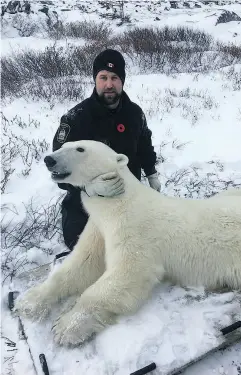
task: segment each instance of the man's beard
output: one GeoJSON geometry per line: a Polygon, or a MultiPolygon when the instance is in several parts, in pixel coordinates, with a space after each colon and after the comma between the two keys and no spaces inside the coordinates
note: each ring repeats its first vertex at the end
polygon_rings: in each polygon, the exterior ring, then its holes
{"type": "Polygon", "coordinates": [[[98,95],[101,102],[106,105],[112,105],[118,102],[122,94],[123,93],[118,93],[115,91],[110,91],[109,93],[112,95],[108,95],[108,92],[104,92],[98,95]]]}

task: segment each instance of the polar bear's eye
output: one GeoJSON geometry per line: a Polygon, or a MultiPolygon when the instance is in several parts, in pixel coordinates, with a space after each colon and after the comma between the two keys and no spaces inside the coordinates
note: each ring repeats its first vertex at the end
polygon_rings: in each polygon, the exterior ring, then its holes
{"type": "Polygon", "coordinates": [[[85,150],[83,148],[79,147],[76,149],[78,152],[84,152],[85,150]]]}

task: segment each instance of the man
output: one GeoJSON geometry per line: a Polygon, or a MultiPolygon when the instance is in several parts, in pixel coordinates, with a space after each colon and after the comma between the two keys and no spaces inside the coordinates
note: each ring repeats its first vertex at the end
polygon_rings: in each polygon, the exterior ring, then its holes
{"type": "MultiPolygon", "coordinates": [[[[53,151],[59,149],[64,142],[82,140],[92,140],[104,142],[118,153],[122,153],[128,156],[129,160],[128,168],[140,181],[141,177],[141,169],[143,169],[151,187],[159,191],[161,187],[155,166],[157,160],[151,140],[152,132],[148,129],[144,113],[138,105],[132,102],[123,90],[125,79],[125,62],[123,57],[117,50],[107,49],[100,53],[95,59],[93,65],[93,76],[95,83],[95,87],[91,96],[76,106],[61,118],[61,122],[53,141],[53,151]]],[[[68,191],[62,203],[62,221],[64,241],[67,247],[72,250],[86,224],[88,217],[81,204],[80,193],[78,189],[68,184],[59,184],[60,188],[68,191]]],[[[85,190],[88,195],[114,196],[124,192],[123,181],[117,173],[113,173],[97,177],[90,186],[85,186],[85,190]]]]}

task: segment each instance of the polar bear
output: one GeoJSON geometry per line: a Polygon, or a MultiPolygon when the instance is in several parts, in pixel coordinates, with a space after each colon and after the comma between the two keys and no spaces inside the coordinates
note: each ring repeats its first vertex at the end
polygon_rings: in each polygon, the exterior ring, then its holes
{"type": "Polygon", "coordinates": [[[67,142],[58,150],[45,158],[46,165],[52,173],[52,179],[57,183],[63,182],[82,187],[101,174],[117,171],[125,181],[125,191],[122,195],[110,198],[96,196],[90,197],[82,190],[81,195],[84,206],[90,216],[88,222],[73,251],[47,280],[31,289],[16,302],[16,309],[28,318],[41,319],[47,316],[53,304],[70,296],[76,296],[76,303],[72,308],[57,319],[53,326],[54,340],[61,345],[77,345],[115,322],[117,316],[134,313],[147,300],[155,286],[167,277],[173,281],[182,285],[201,285],[211,289],[226,286],[235,289],[241,289],[241,195],[220,196],[220,199],[210,199],[196,200],[165,196],[139,182],[127,168],[128,158],[122,154],[118,154],[103,143],[92,141],[67,142]]]}

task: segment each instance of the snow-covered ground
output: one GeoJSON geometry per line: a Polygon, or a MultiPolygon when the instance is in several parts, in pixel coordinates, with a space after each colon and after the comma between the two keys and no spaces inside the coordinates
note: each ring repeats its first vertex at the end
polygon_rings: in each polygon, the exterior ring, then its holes
{"type": "MultiPolygon", "coordinates": [[[[212,67],[204,72],[178,73],[163,74],[150,72],[140,73],[138,66],[126,55],[128,63],[125,89],[131,99],[142,107],[146,115],[149,126],[153,132],[153,142],[160,159],[164,161],[158,165],[163,193],[170,195],[181,195],[193,198],[207,197],[229,186],[241,186],[241,156],[240,151],[241,129],[241,58],[232,66],[224,66],[214,71],[212,67]]],[[[5,97],[2,106],[2,176],[6,176],[6,170],[10,173],[1,197],[2,213],[2,299],[2,375],[30,375],[34,374],[27,348],[23,340],[19,340],[17,332],[17,319],[12,317],[7,307],[7,293],[18,285],[17,275],[22,271],[51,261],[56,253],[65,250],[59,227],[59,200],[63,194],[52,182],[43,162],[43,157],[51,148],[51,143],[62,114],[75,105],[77,100],[33,100],[25,97],[5,97]],[[44,223],[51,216],[50,230],[46,230],[44,223]]],[[[206,296],[201,289],[184,289],[166,284],[155,291],[152,298],[136,315],[120,320],[118,325],[109,329],[84,348],[65,351],[54,347],[49,330],[51,324],[50,320],[45,325],[29,324],[27,330],[35,356],[44,351],[50,366],[50,375],[61,374],[94,374],[125,375],[154,361],[158,367],[152,374],[163,374],[174,366],[219,342],[215,329],[231,322],[229,312],[234,311],[236,319],[241,319],[239,295],[233,292],[206,296]]],[[[237,2],[197,7],[172,9],[169,2],[145,2],[141,0],[125,2],[125,15],[130,17],[131,22],[118,26],[120,19],[107,21],[114,32],[109,36],[120,35],[136,26],[141,27],[186,26],[210,33],[216,40],[241,46],[241,20],[216,25],[217,19],[224,10],[232,11],[241,17],[241,4],[237,2]]],[[[24,50],[44,51],[46,47],[54,45],[65,48],[69,44],[82,47],[87,43],[85,39],[62,38],[57,40],[47,38],[45,30],[41,27],[29,37],[21,36],[14,26],[21,24],[14,14],[5,13],[2,23],[1,55],[9,58],[24,50]]],[[[111,6],[109,10],[97,1],[67,1],[48,4],[50,17],[56,17],[53,10],[64,23],[85,20],[97,23],[104,20],[99,15],[114,11],[111,6]]],[[[186,371],[186,375],[206,375],[217,374],[236,375],[241,374],[241,343],[231,349],[217,354],[186,371]]],[[[38,10],[43,7],[42,2],[31,1],[33,13],[29,15],[17,15],[29,23],[41,24],[46,21],[46,15],[38,10]]],[[[84,97],[89,96],[93,88],[92,77],[86,76],[83,83],[84,97]]]]}

